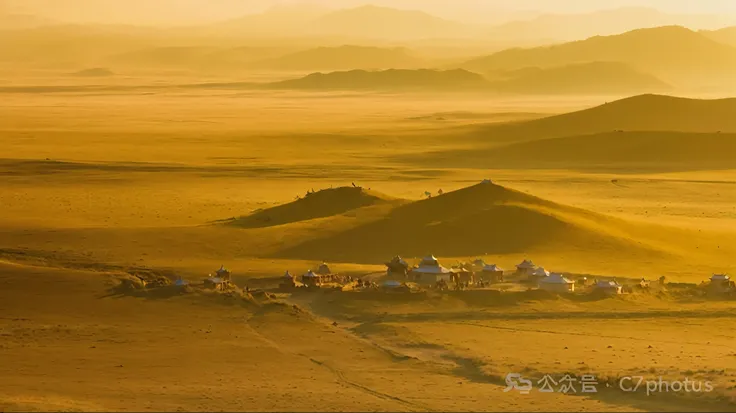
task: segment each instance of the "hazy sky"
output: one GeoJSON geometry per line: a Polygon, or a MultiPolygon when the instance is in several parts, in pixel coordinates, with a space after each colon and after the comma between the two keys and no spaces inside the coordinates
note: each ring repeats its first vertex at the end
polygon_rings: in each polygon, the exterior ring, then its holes
{"type": "Polygon", "coordinates": [[[60,20],[89,21],[140,24],[169,23],[191,23],[226,19],[261,11],[278,4],[311,3],[333,8],[350,7],[368,3],[399,8],[419,9],[448,18],[493,22],[512,11],[534,11],[564,13],[589,11],[599,9],[633,6],[650,7],[673,13],[736,13],[736,0],[0,0],[0,6],[13,11],[39,14],[60,20]]]}

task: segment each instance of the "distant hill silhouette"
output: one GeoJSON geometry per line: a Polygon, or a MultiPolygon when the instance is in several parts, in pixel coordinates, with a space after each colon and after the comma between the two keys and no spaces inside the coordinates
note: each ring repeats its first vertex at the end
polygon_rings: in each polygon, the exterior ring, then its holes
{"type": "Polygon", "coordinates": [[[526,20],[512,21],[492,28],[488,34],[493,37],[512,39],[518,41],[540,39],[555,39],[559,41],[572,41],[584,39],[594,36],[604,36],[618,34],[637,29],[648,28],[671,25],[681,25],[694,28],[709,27],[718,27],[728,20],[716,14],[668,14],[652,8],[640,7],[625,7],[607,10],[599,10],[587,13],[569,14],[545,14],[526,20]]]}
{"type": "Polygon", "coordinates": [[[722,29],[709,31],[707,30],[700,31],[701,34],[715,41],[732,47],[736,47],[736,25],[731,27],[727,27],[722,29]]]}
{"type": "Polygon", "coordinates": [[[595,248],[598,252],[603,251],[635,253],[657,253],[623,235],[627,225],[618,220],[579,209],[558,204],[491,183],[483,183],[442,195],[396,207],[383,218],[336,233],[326,234],[279,252],[273,256],[297,259],[324,259],[347,262],[378,262],[399,252],[406,257],[421,257],[431,252],[440,256],[463,256],[485,254],[527,253],[554,248],[562,250],[595,248]]]}
{"type": "Polygon", "coordinates": [[[418,68],[424,63],[421,59],[411,55],[407,49],[401,48],[389,48],[346,45],[338,47],[323,47],[306,50],[257,62],[250,66],[261,69],[294,71],[343,70],[361,69],[418,68]]]}
{"type": "Polygon", "coordinates": [[[528,68],[511,71],[494,72],[488,76],[496,80],[493,84],[493,88],[499,91],[517,93],[554,94],[626,94],[667,91],[671,87],[654,76],[636,70],[624,63],[612,62],[591,62],[544,69],[540,68],[528,68]]]}
{"type": "Polygon", "coordinates": [[[510,49],[487,56],[474,59],[461,65],[464,69],[483,73],[495,70],[511,70],[529,67],[545,68],[598,61],[612,61],[624,63],[657,76],[704,77],[714,74],[731,74],[736,67],[736,49],[714,41],[703,35],[682,27],[670,26],[647,29],[641,29],[614,36],[597,36],[584,40],[552,46],[527,49],[510,49]]]}
{"type": "Polygon", "coordinates": [[[281,89],[336,90],[400,90],[407,89],[430,90],[470,90],[488,88],[488,81],[481,75],[463,70],[453,70],[443,71],[422,69],[414,70],[391,69],[382,71],[373,71],[357,70],[327,73],[314,73],[302,78],[272,83],[267,85],[268,88],[281,89]]]}
{"type": "Polygon", "coordinates": [[[230,221],[229,225],[245,228],[258,228],[276,226],[342,214],[359,208],[396,201],[385,195],[376,193],[357,187],[342,187],[338,188],[321,190],[305,196],[296,201],[275,207],[261,210],[249,215],[230,221]]]}
{"type": "Polygon", "coordinates": [[[73,76],[82,77],[106,77],[113,76],[116,74],[109,69],[105,68],[90,68],[88,69],[80,70],[80,71],[72,73],[73,76]]]}

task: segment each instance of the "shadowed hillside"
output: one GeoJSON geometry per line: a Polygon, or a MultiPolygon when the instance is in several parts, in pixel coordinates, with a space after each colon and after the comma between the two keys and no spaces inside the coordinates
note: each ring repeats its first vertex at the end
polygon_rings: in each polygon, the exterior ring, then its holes
{"type": "Polygon", "coordinates": [[[258,228],[275,226],[337,215],[360,208],[395,201],[385,195],[369,191],[356,187],[342,187],[333,189],[327,189],[312,193],[294,202],[256,212],[250,215],[230,221],[230,225],[246,228],[258,228]]]}
{"type": "Polygon", "coordinates": [[[470,136],[480,139],[487,144],[520,141],[527,141],[546,138],[594,134],[611,132],[616,130],[633,131],[658,131],[714,133],[718,131],[736,133],[736,99],[703,100],[682,98],[660,95],[641,95],[616,101],[585,110],[524,122],[482,126],[470,136]]]}
{"type": "Polygon", "coordinates": [[[551,248],[560,251],[585,249],[590,253],[609,251],[639,253],[649,250],[643,246],[621,236],[617,220],[585,211],[561,205],[490,183],[483,183],[443,195],[397,207],[383,219],[365,224],[339,233],[317,238],[279,252],[276,257],[311,259],[326,259],[348,262],[377,262],[398,253],[408,257],[425,255],[429,252],[445,256],[527,253],[551,248]]]}
{"type": "Polygon", "coordinates": [[[478,72],[485,72],[495,70],[510,70],[528,67],[539,67],[544,68],[596,61],[616,61],[628,64],[635,68],[651,72],[658,76],[666,75],[687,76],[714,74],[728,74],[736,68],[736,49],[714,41],[703,35],[679,26],[671,26],[648,29],[640,29],[618,35],[593,37],[586,40],[545,47],[526,49],[510,49],[466,62],[461,67],[478,72]]]}
{"type": "Polygon", "coordinates": [[[342,72],[322,73],[314,73],[302,78],[272,83],[265,86],[274,89],[303,89],[324,90],[337,89],[358,90],[362,89],[375,90],[417,89],[424,90],[453,90],[462,89],[467,90],[479,88],[488,88],[488,81],[481,75],[463,70],[454,70],[442,71],[422,69],[416,70],[391,69],[383,71],[375,71],[355,70],[342,72]]]}
{"type": "Polygon", "coordinates": [[[555,94],[613,94],[659,92],[671,89],[668,85],[654,76],[634,69],[626,64],[615,62],[592,62],[545,69],[535,67],[507,72],[497,72],[490,74],[490,76],[504,79],[495,82],[492,87],[499,91],[513,93],[555,94]]]}
{"type": "Polygon", "coordinates": [[[284,56],[260,61],[253,64],[254,68],[263,69],[293,71],[306,70],[334,70],[408,68],[416,68],[422,65],[422,60],[412,56],[405,48],[386,48],[347,45],[339,47],[322,47],[298,52],[284,56]]]}

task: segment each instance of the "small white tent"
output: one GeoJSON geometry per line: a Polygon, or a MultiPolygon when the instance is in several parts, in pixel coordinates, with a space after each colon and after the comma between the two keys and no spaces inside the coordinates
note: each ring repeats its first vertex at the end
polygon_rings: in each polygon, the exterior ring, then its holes
{"type": "Polygon", "coordinates": [[[565,277],[561,274],[557,273],[553,273],[540,281],[540,289],[553,292],[561,293],[572,292],[574,291],[575,283],[565,277]]]}

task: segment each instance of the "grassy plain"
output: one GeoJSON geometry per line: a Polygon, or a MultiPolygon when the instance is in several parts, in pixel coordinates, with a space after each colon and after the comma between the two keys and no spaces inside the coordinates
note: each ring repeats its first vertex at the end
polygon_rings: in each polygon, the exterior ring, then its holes
{"type": "MultiPolygon", "coordinates": [[[[138,268],[166,271],[195,280],[226,263],[240,285],[272,286],[286,269],[298,275],[327,258],[338,272],[361,275],[383,270],[382,262],[399,253],[410,259],[432,252],[449,265],[479,255],[508,269],[527,256],[555,271],[634,279],[666,276],[669,281],[699,283],[715,272],[736,272],[736,165],[681,162],[680,169],[650,153],[646,164],[594,163],[571,159],[538,167],[523,158],[496,167],[467,154],[475,150],[490,157],[499,144],[532,144],[547,128],[526,121],[598,106],[617,97],[511,98],[465,95],[266,92],[227,87],[171,88],[172,79],[160,79],[162,86],[137,90],[136,84],[151,85],[150,79],[129,79],[121,90],[4,91],[0,105],[0,335],[0,409],[10,410],[539,410],[733,410],[735,370],[733,301],[683,296],[667,292],[594,300],[525,295],[524,291],[503,300],[487,291],[408,298],[349,294],[279,297],[286,305],[195,294],[165,298],[111,293],[119,275],[138,268]],[[514,370],[531,375],[590,372],[609,379],[629,374],[713,380],[716,390],[709,395],[641,395],[607,389],[589,396],[504,393],[503,375],[514,370]],[[269,208],[292,202],[309,191],[353,185],[371,190],[341,192],[305,209],[297,202],[274,213],[269,208]],[[276,216],[276,223],[255,225],[252,213],[276,216]],[[422,201],[425,190],[435,194],[440,188],[447,194],[422,201]],[[493,189],[475,186],[484,179],[493,179],[493,189]]],[[[608,129],[580,131],[581,119],[563,120],[551,121],[558,137],[613,132],[608,129]]],[[[714,134],[712,120],[692,121],[672,130],[655,128],[665,136],[699,132],[714,134]]],[[[718,148],[729,148],[728,118],[724,116],[718,148]]],[[[61,79],[55,84],[80,85],[84,80],[61,79]]],[[[686,151],[692,141],[674,139],[686,151]]],[[[640,127],[640,113],[630,113],[640,127]]]]}

